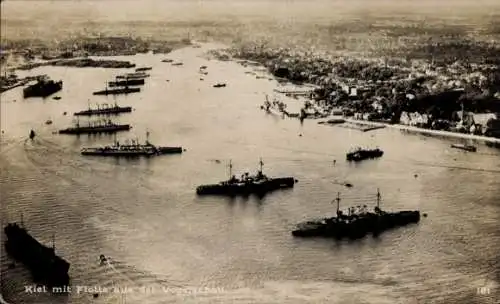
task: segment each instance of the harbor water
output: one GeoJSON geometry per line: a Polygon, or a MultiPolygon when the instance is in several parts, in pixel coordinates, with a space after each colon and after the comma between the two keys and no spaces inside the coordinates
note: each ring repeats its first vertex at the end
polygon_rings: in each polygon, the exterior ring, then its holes
{"type": "MultiPolygon", "coordinates": [[[[1,94],[1,117],[0,190],[2,223],[19,220],[22,212],[25,225],[36,238],[49,246],[54,233],[57,254],[70,261],[71,293],[56,296],[41,292],[31,293],[24,287],[31,284],[29,272],[19,263],[13,267],[2,246],[1,273],[2,295],[10,303],[416,303],[498,303],[500,272],[500,232],[498,226],[500,211],[500,152],[482,145],[475,154],[451,149],[453,141],[406,134],[389,128],[366,132],[317,124],[315,120],[284,119],[260,110],[267,94],[273,96],[278,85],[276,81],[246,73],[253,69],[231,61],[221,62],[201,56],[210,46],[184,48],[167,55],[144,54],[118,58],[153,67],[141,92],[122,96],[93,96],[91,92],[104,89],[105,82],[128,70],[85,68],[42,67],[19,75],[48,74],[52,79],[64,81],[60,100],[32,98],[23,100],[21,87],[1,94]],[[356,242],[317,239],[294,239],[290,233],[295,224],[310,218],[333,215],[336,208],[332,201],[340,191],[343,206],[365,205],[375,207],[377,188],[381,190],[383,210],[418,210],[429,215],[419,223],[356,242]],[[117,138],[121,143],[131,138],[143,141],[148,130],[153,144],[185,147],[183,154],[136,160],[83,157],[79,152],[82,147],[109,144],[114,140],[111,135],[91,136],[58,135],[53,132],[70,126],[76,121],[73,113],[100,102],[132,106],[134,110],[111,119],[117,122],[132,124],[132,131],[118,133],[117,138]],[[238,198],[196,197],[195,186],[221,181],[228,177],[227,162],[232,159],[234,173],[255,172],[262,156],[265,174],[271,176],[293,176],[299,180],[293,189],[273,193],[261,198],[238,198]],[[355,146],[380,147],[385,153],[382,158],[354,164],[345,161],[345,153],[355,146]],[[168,57],[185,64],[177,67],[160,61],[168,57]],[[107,264],[99,265],[100,254],[109,257],[107,264]],[[31,128],[38,134],[33,141],[27,140],[31,128]],[[198,68],[206,64],[208,75],[201,75],[198,68]],[[213,88],[219,82],[227,83],[225,88],[213,88]],[[121,288],[120,292],[105,290],[114,286],[121,288]],[[346,182],[353,184],[352,189],[341,186],[346,182]]],[[[87,118],[80,118],[80,124],[85,124],[87,118]]]]}

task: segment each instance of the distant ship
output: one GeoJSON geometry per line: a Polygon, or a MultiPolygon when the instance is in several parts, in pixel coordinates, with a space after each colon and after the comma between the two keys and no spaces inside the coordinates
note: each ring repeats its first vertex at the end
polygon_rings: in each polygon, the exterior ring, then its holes
{"type": "Polygon", "coordinates": [[[374,149],[364,149],[358,148],[354,151],[346,154],[346,159],[349,161],[361,161],[367,159],[379,158],[379,157],[383,156],[384,152],[378,148],[374,149]]]}
{"type": "Polygon", "coordinates": [[[260,170],[258,170],[257,174],[252,176],[247,173],[243,174],[240,179],[236,178],[232,173],[232,162],[229,163],[229,174],[230,178],[226,181],[223,181],[217,184],[202,185],[196,188],[196,193],[199,195],[227,195],[232,196],[240,194],[246,195],[247,194],[264,194],[275,190],[287,188],[292,188],[297,181],[294,177],[290,177],[272,178],[268,177],[262,173],[263,162],[260,159],[260,170]]]}
{"type": "Polygon", "coordinates": [[[61,90],[62,88],[63,82],[61,81],[56,82],[52,80],[43,79],[39,79],[36,83],[27,87],[23,89],[23,94],[24,98],[35,97],[46,97],[51,95],[61,90]]]}
{"type": "Polygon", "coordinates": [[[227,87],[226,86],[226,84],[224,83],[218,83],[212,86],[215,88],[227,87]]]}
{"type": "Polygon", "coordinates": [[[347,215],[340,211],[340,192],[337,197],[337,213],[336,217],[324,218],[324,219],[309,221],[298,224],[296,228],[292,231],[292,235],[298,237],[331,237],[339,239],[346,238],[356,239],[361,238],[370,233],[375,236],[386,230],[393,228],[407,225],[413,223],[418,223],[420,220],[420,211],[414,211],[385,212],[380,209],[380,192],[377,190],[377,205],[372,212],[366,211],[366,206],[350,207],[347,215]]]}
{"type": "Polygon", "coordinates": [[[128,124],[116,124],[109,120],[104,123],[90,124],[90,122],[88,126],[80,126],[78,122],[75,127],[71,127],[66,129],[59,130],[59,134],[84,134],[107,133],[113,133],[121,131],[128,131],[132,127],[128,124]]]}
{"type": "Polygon", "coordinates": [[[459,144],[452,144],[451,147],[454,148],[464,150],[470,152],[477,152],[477,147],[473,145],[459,144]]]}
{"type": "Polygon", "coordinates": [[[122,75],[120,75],[116,76],[116,79],[129,79],[127,80],[134,79],[141,79],[149,77],[150,75],[146,73],[142,72],[138,72],[134,73],[129,73],[122,75]]]}
{"type": "Polygon", "coordinates": [[[182,147],[166,147],[156,146],[149,142],[149,132],[146,132],[147,138],[144,144],[140,144],[136,141],[132,141],[132,144],[119,145],[121,144],[115,140],[115,143],[111,146],[84,148],[80,151],[82,155],[93,156],[103,156],[126,157],[153,156],[165,154],[175,154],[182,153],[183,151],[182,147]]]}
{"type": "Polygon", "coordinates": [[[137,72],[141,72],[145,71],[152,70],[152,67],[139,67],[141,68],[136,68],[135,71],[137,72]]]}
{"type": "Polygon", "coordinates": [[[143,79],[125,79],[127,80],[122,80],[112,81],[108,83],[109,87],[126,86],[124,87],[131,86],[143,85],[145,84],[145,80],[143,79]]]}
{"type": "Polygon", "coordinates": [[[107,89],[107,88],[104,90],[94,92],[93,95],[107,95],[126,94],[140,92],[140,88],[133,88],[126,87],[122,88],[112,89],[107,89]]]}
{"type": "Polygon", "coordinates": [[[104,107],[99,107],[99,104],[96,109],[89,108],[88,110],[85,110],[74,113],[75,116],[83,116],[100,115],[104,115],[115,114],[132,112],[132,107],[128,106],[126,107],[122,107],[115,104],[111,107],[110,107],[106,104],[102,106],[104,107]]]}
{"type": "Polygon", "coordinates": [[[7,224],[4,228],[4,232],[7,237],[5,244],[6,252],[16,260],[24,264],[30,271],[35,282],[45,284],[51,287],[57,287],[61,288],[69,285],[70,279],[68,273],[70,265],[68,262],[55,254],[55,250],[54,241],[52,248],[47,247],[43,245],[30,235],[24,227],[21,220],[21,225],[14,223],[7,224]]]}
{"type": "Polygon", "coordinates": [[[36,135],[34,131],[35,130],[31,130],[29,136],[29,137],[32,141],[36,135]]]}
{"type": "Polygon", "coordinates": [[[169,63],[171,63],[175,60],[169,59],[163,59],[162,62],[169,63]]]}
{"type": "Polygon", "coordinates": [[[170,65],[175,66],[181,66],[184,64],[181,62],[176,62],[178,63],[173,63],[170,65]]]}

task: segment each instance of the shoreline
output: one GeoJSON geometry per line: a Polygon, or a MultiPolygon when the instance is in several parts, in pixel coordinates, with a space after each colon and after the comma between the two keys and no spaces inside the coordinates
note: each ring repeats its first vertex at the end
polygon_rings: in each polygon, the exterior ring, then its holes
{"type": "Polygon", "coordinates": [[[485,143],[489,143],[497,145],[500,145],[500,140],[499,138],[468,134],[459,133],[447,131],[425,129],[416,127],[399,124],[393,124],[376,122],[345,118],[345,123],[362,124],[369,126],[382,127],[397,130],[404,132],[416,134],[422,134],[429,135],[435,137],[450,138],[467,139],[485,143]]]}

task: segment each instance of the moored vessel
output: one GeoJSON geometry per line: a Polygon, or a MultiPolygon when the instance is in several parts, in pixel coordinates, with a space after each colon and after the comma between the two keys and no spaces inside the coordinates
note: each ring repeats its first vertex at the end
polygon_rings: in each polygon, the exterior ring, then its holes
{"type": "Polygon", "coordinates": [[[132,127],[128,124],[117,124],[111,121],[112,120],[108,120],[103,123],[99,122],[95,123],[91,123],[87,126],[81,126],[78,122],[75,127],[66,128],[66,129],[59,130],[59,134],[71,134],[75,135],[82,134],[108,133],[113,133],[121,131],[128,131],[132,127]]]}
{"type": "Polygon", "coordinates": [[[125,88],[109,89],[107,88],[104,90],[93,92],[93,95],[107,95],[126,94],[140,92],[140,88],[135,88],[123,87],[125,88]]]}
{"type": "Polygon", "coordinates": [[[135,71],[137,72],[141,72],[145,71],[152,70],[152,67],[138,67],[140,68],[136,68],[135,71]]]}
{"type": "Polygon", "coordinates": [[[27,232],[21,220],[21,224],[13,223],[8,223],[4,228],[4,232],[7,237],[5,244],[6,251],[11,257],[25,265],[31,273],[34,281],[45,285],[52,288],[63,288],[69,285],[70,279],[68,273],[70,264],[62,258],[56,255],[55,251],[54,240],[51,248],[43,245],[27,232]]]}
{"type": "Polygon", "coordinates": [[[258,194],[262,195],[275,190],[288,188],[292,188],[297,181],[294,177],[283,177],[275,178],[267,177],[262,171],[263,163],[261,159],[259,163],[260,167],[256,175],[251,175],[247,172],[241,175],[241,178],[236,178],[236,176],[232,174],[232,162],[229,163],[229,179],[215,184],[202,185],[196,188],[196,193],[199,195],[227,195],[231,196],[238,195],[258,194]]]}
{"type": "Polygon", "coordinates": [[[139,144],[137,140],[132,142],[131,144],[121,144],[115,139],[114,144],[109,146],[97,147],[84,148],[80,151],[82,155],[93,156],[103,156],[126,157],[154,156],[165,154],[178,154],[183,152],[183,147],[154,146],[149,140],[149,132],[146,133],[147,138],[144,144],[139,144]]]}
{"type": "Polygon", "coordinates": [[[477,147],[473,145],[461,144],[452,144],[451,147],[453,148],[462,150],[470,152],[477,152],[477,147]]]}
{"type": "Polygon", "coordinates": [[[366,149],[358,148],[353,151],[346,154],[346,159],[349,161],[361,161],[367,159],[372,159],[381,157],[385,153],[380,149],[379,148],[373,149],[366,149]]]}
{"type": "Polygon", "coordinates": [[[124,79],[128,80],[133,79],[143,79],[149,77],[150,75],[144,72],[136,72],[134,73],[129,73],[122,75],[120,75],[116,76],[116,79],[124,79]]]}
{"type": "Polygon", "coordinates": [[[75,116],[83,116],[100,115],[104,115],[115,114],[132,112],[132,107],[128,106],[124,107],[119,106],[115,103],[112,107],[108,106],[110,105],[104,104],[101,106],[97,105],[97,108],[93,109],[89,106],[89,108],[90,109],[81,111],[74,113],[75,116]]]}
{"type": "Polygon", "coordinates": [[[113,87],[124,86],[124,87],[131,86],[136,86],[143,85],[145,84],[145,80],[143,78],[137,79],[132,78],[130,79],[122,80],[112,81],[108,83],[109,87],[113,87]]]}
{"type": "Polygon", "coordinates": [[[41,78],[36,81],[38,82],[23,89],[23,98],[36,97],[47,97],[61,90],[62,88],[63,82],[61,81],[56,82],[52,80],[41,78]]]}
{"type": "Polygon", "coordinates": [[[369,234],[376,236],[385,231],[394,228],[407,225],[413,223],[418,223],[420,220],[420,211],[414,211],[387,212],[380,209],[380,193],[378,190],[377,195],[377,205],[372,212],[367,211],[365,206],[352,207],[348,209],[348,213],[344,214],[340,209],[340,194],[339,192],[336,200],[337,204],[337,209],[336,216],[322,219],[303,222],[298,224],[291,234],[296,237],[332,237],[337,239],[348,238],[354,239],[361,238],[369,234]]]}

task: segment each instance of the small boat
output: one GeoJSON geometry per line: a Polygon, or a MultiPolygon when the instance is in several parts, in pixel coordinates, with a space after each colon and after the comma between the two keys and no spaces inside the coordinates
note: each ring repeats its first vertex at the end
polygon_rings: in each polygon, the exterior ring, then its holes
{"type": "Polygon", "coordinates": [[[55,100],[60,100],[61,98],[62,97],[56,96],[52,98],[55,100]]]}
{"type": "Polygon", "coordinates": [[[29,136],[29,137],[31,140],[34,139],[34,138],[36,135],[34,131],[35,130],[31,130],[29,136]]]}
{"type": "Polygon", "coordinates": [[[477,147],[473,145],[461,144],[452,144],[451,147],[454,148],[459,149],[470,152],[477,152],[477,147]]]}
{"type": "Polygon", "coordinates": [[[218,83],[212,86],[215,88],[227,87],[226,86],[226,84],[224,83],[218,83]]]}
{"type": "Polygon", "coordinates": [[[181,66],[184,64],[181,62],[176,62],[178,63],[173,63],[170,65],[175,66],[181,66]]]}
{"type": "Polygon", "coordinates": [[[49,119],[50,120],[48,120],[44,123],[47,125],[49,125],[53,123],[53,121],[49,119]]]}
{"type": "Polygon", "coordinates": [[[162,62],[168,63],[172,63],[174,61],[171,59],[163,59],[162,62]]]}

